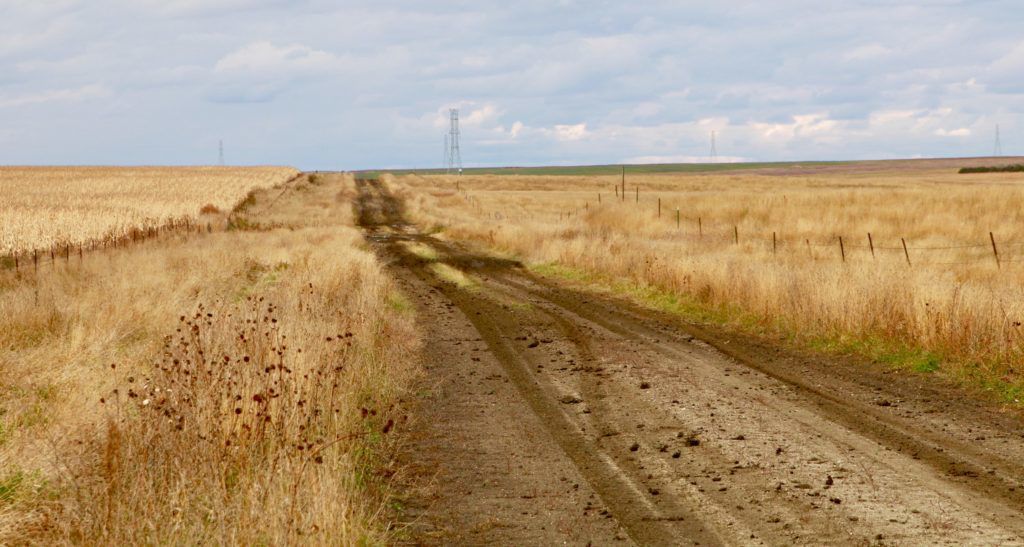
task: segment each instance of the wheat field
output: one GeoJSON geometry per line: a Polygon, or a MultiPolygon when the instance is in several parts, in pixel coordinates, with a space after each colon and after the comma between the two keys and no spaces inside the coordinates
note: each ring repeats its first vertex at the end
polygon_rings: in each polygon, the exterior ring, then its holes
{"type": "Polygon", "coordinates": [[[282,183],[298,174],[295,169],[284,167],[258,167],[246,168],[224,167],[149,167],[127,168],[87,167],[2,167],[0,171],[0,256],[42,251],[63,246],[90,246],[127,236],[133,230],[160,227],[198,217],[205,206],[207,211],[229,211],[252,191],[282,183]]]}
{"type": "Polygon", "coordinates": [[[628,176],[623,200],[620,177],[532,176],[385,176],[385,180],[405,197],[415,220],[456,240],[468,239],[558,273],[595,280],[689,310],[698,317],[838,351],[850,351],[928,371],[941,370],[958,379],[994,390],[1010,401],[1021,399],[1024,381],[1022,374],[1024,303],[1024,178],[1019,174],[958,175],[954,169],[905,169],[901,170],[776,176],[757,174],[669,174],[628,176]]]}
{"type": "MultiPolygon", "coordinates": [[[[418,340],[410,310],[352,222],[353,178],[338,174],[300,177],[282,189],[257,190],[234,214],[233,229],[170,237],[53,264],[33,275],[0,274],[0,544],[115,545],[192,543],[226,545],[327,545],[384,544],[387,540],[388,469],[395,433],[405,425],[396,405],[415,375],[418,340]]],[[[210,201],[201,183],[188,191],[194,204],[210,201]]],[[[234,206],[228,184],[215,205],[234,206]]],[[[247,188],[239,171],[234,197],[247,188]]]]}

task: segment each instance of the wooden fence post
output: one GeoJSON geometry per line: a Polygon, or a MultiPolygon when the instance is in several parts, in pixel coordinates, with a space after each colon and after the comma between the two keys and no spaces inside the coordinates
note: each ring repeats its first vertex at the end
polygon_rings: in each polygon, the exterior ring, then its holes
{"type": "Polygon", "coordinates": [[[845,250],[843,241],[842,236],[839,236],[839,246],[840,246],[842,262],[846,263],[845,262],[845,250]]]}
{"type": "Polygon", "coordinates": [[[597,194],[598,200],[599,205],[601,202],[601,194],[599,191],[597,194]]]}
{"type": "Polygon", "coordinates": [[[676,217],[677,231],[680,227],[680,210],[678,207],[676,210],[676,217]]]}
{"type": "Polygon", "coordinates": [[[37,252],[34,248],[33,251],[33,259],[34,271],[38,273],[38,257],[37,252]]]}
{"type": "Polygon", "coordinates": [[[639,203],[639,186],[637,185],[635,189],[636,194],[636,198],[635,202],[638,203],[639,203]]]}
{"type": "Polygon", "coordinates": [[[734,244],[738,245],[738,226],[734,225],[734,244]]]}
{"type": "Polygon", "coordinates": [[[990,239],[994,256],[997,264],[997,268],[1001,268],[1000,258],[999,257],[996,242],[994,236],[992,232],[990,232],[990,239]]]}
{"type": "Polygon", "coordinates": [[[809,258],[813,259],[813,255],[811,249],[810,243],[809,242],[809,238],[805,240],[806,246],[808,253],[809,258]]]}
{"type": "Polygon", "coordinates": [[[703,233],[702,228],[702,221],[701,217],[698,217],[698,227],[699,237],[703,238],[702,237],[703,233]]]}
{"type": "Polygon", "coordinates": [[[776,232],[772,232],[772,241],[773,255],[777,255],[777,243],[776,232]]]}
{"type": "Polygon", "coordinates": [[[622,201],[625,201],[625,193],[626,189],[625,178],[625,166],[624,164],[621,168],[622,176],[621,174],[622,194],[622,201]]]}
{"type": "Polygon", "coordinates": [[[658,201],[658,205],[657,214],[658,218],[661,218],[661,199],[659,196],[658,201]]]}
{"type": "Polygon", "coordinates": [[[905,255],[906,261],[909,267],[911,265],[911,261],[910,261],[908,249],[905,240],[905,238],[901,238],[901,242],[905,255]]]}
{"type": "Polygon", "coordinates": [[[875,251],[874,249],[872,236],[870,232],[866,235],[868,235],[869,245],[871,253],[873,260],[875,259],[875,251]]]}

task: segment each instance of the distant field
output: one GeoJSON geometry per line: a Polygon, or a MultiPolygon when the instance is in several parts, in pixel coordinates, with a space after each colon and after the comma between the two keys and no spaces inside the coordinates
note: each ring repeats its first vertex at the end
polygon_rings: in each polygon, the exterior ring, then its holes
{"type": "Polygon", "coordinates": [[[89,167],[2,167],[0,171],[0,255],[23,253],[66,245],[88,245],[123,236],[133,229],[162,226],[174,221],[197,217],[201,209],[229,211],[255,189],[267,188],[283,182],[296,175],[299,171],[284,167],[227,168],[223,167],[150,167],[127,168],[89,167]]]}
{"type": "MultiPolygon", "coordinates": [[[[896,160],[760,162],[724,163],[699,163],[621,164],[567,166],[539,166],[468,168],[463,171],[464,175],[588,176],[608,176],[621,174],[624,166],[627,175],[659,174],[716,173],[739,171],[784,175],[799,174],[874,172],[893,170],[947,169],[975,169],[1021,162],[1024,158],[1014,157],[1002,157],[990,158],[980,157],[976,158],[952,158],[896,160]]],[[[366,178],[375,178],[384,173],[396,175],[444,175],[445,169],[380,169],[356,172],[366,178]]]]}
{"type": "MultiPolygon", "coordinates": [[[[750,163],[676,163],[625,165],[627,172],[639,174],[664,173],[694,173],[773,168],[821,165],[840,165],[848,162],[752,162],[750,163]]],[[[476,168],[464,168],[464,174],[482,175],[486,174],[503,175],[559,175],[582,176],[610,175],[622,172],[623,165],[611,164],[607,165],[569,166],[500,167],[476,168]]],[[[409,169],[407,170],[377,170],[360,172],[371,176],[386,172],[398,175],[407,174],[444,174],[445,169],[409,169]]]]}

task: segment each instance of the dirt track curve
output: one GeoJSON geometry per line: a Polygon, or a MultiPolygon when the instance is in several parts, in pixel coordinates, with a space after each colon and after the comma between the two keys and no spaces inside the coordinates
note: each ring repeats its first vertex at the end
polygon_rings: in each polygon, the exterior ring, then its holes
{"type": "Polygon", "coordinates": [[[580,292],[532,274],[515,262],[467,251],[463,246],[417,232],[403,217],[402,204],[376,181],[358,180],[357,216],[368,238],[418,310],[426,343],[427,385],[418,409],[419,426],[401,455],[411,474],[402,516],[409,544],[725,544],[1024,544],[1024,424],[1019,416],[970,399],[949,388],[867,364],[782,351],[757,340],[706,330],[608,296],[580,292]]]}

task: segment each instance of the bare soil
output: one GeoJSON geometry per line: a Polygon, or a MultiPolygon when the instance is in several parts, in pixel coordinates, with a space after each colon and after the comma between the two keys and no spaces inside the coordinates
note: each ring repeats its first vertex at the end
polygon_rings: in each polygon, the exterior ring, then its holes
{"type": "Polygon", "coordinates": [[[422,356],[428,375],[415,411],[418,426],[401,453],[408,490],[398,515],[403,540],[412,544],[845,544],[1024,544],[1024,420],[1016,413],[916,375],[904,374],[862,361],[793,352],[767,341],[697,326],[611,296],[586,291],[530,273],[518,264],[420,233],[403,219],[401,203],[374,181],[360,180],[357,212],[368,241],[387,262],[417,311],[428,347],[422,356]],[[438,273],[437,263],[458,270],[473,280],[467,284],[438,273]],[[413,252],[408,244],[428,247],[433,253],[413,252]]]}

